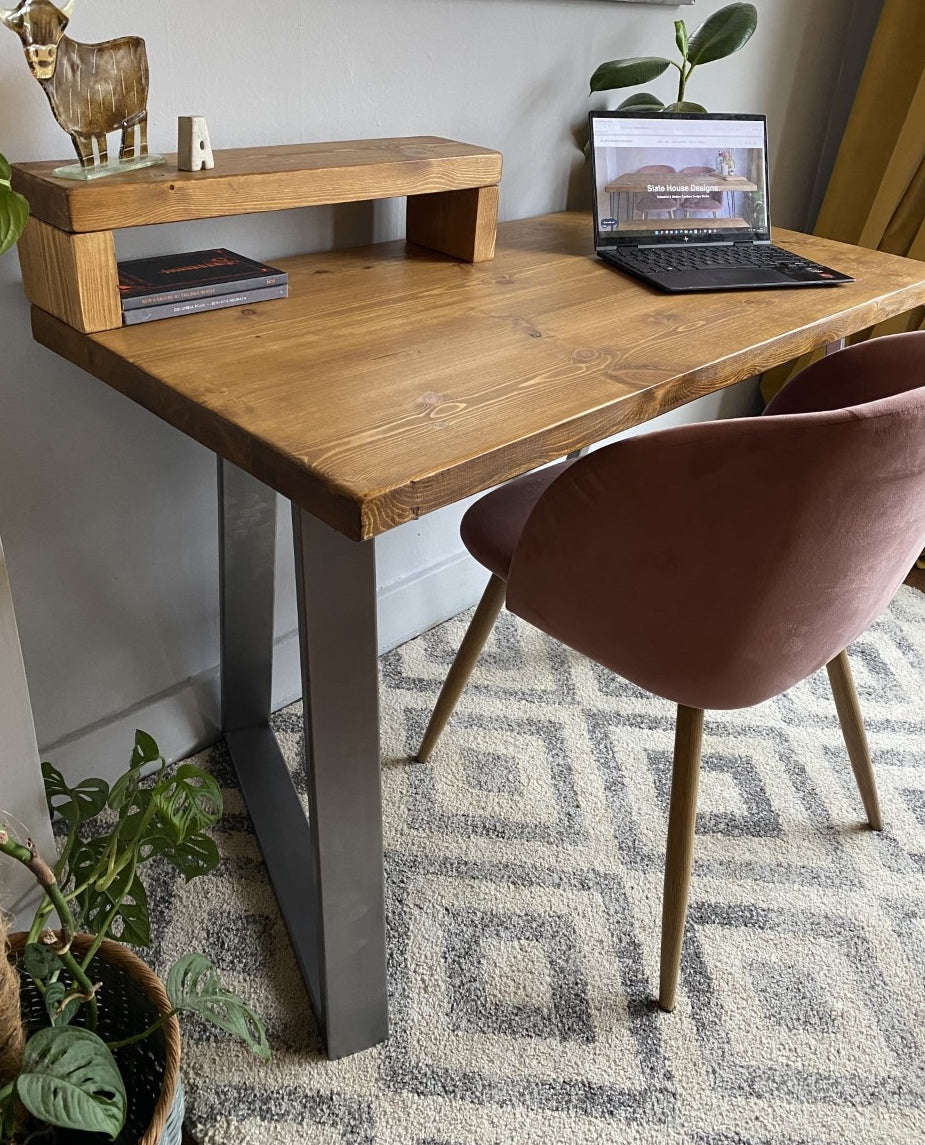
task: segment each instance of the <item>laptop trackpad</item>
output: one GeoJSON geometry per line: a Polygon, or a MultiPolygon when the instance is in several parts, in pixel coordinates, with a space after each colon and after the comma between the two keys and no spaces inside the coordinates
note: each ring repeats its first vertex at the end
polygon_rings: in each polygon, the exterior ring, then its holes
{"type": "Polygon", "coordinates": [[[746,288],[767,285],[777,285],[794,281],[775,268],[737,267],[703,269],[688,271],[674,271],[664,276],[663,281],[675,289],[687,287],[702,289],[740,287],[746,288]]]}

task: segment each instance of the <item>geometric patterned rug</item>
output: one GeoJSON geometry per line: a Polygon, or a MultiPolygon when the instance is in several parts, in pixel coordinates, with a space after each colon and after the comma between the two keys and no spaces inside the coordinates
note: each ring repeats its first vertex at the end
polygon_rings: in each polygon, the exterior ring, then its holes
{"type": "MultiPolygon", "coordinates": [[[[217,840],[224,860],[214,873],[185,886],[164,872],[150,889],[152,916],[163,921],[149,956],[157,968],[190,948],[209,952],[228,983],[266,1017],[274,1059],[262,1065],[227,1038],[183,1021],[187,1121],[202,1145],[518,1145],[625,1143],[676,1145],[905,1145],[925,1138],[925,595],[904,586],[886,614],[850,650],[887,825],[881,834],[867,830],[824,671],[780,697],[751,709],[707,713],[692,889],[677,1007],[669,1016],[655,1008],[665,831],[675,711],[505,613],[429,765],[409,764],[469,615],[433,629],[381,659],[381,700],[391,1031],[387,1044],[333,1063],[320,1055],[317,1030],[225,751],[220,745],[196,757],[223,786],[227,810],[217,840]]],[[[298,759],[302,718],[297,704],[273,717],[283,751],[298,759]]]]}

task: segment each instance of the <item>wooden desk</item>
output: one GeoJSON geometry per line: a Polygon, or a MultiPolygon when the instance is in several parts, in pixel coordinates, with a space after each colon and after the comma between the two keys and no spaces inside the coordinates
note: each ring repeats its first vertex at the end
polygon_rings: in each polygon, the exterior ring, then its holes
{"type": "Polygon", "coordinates": [[[818,289],[668,297],[648,290],[591,258],[591,220],[586,215],[566,213],[502,224],[494,260],[467,264],[403,242],[282,260],[291,277],[289,299],[84,335],[38,307],[31,314],[36,339],[218,453],[223,511],[223,721],[246,799],[332,1058],[373,1045],[387,1036],[376,659],[375,535],[888,317],[925,303],[925,264],[787,232],[776,232],[775,241],[856,277],[854,284],[818,289]],[[293,501],[311,821],[307,824],[268,727],[272,620],[274,489],[293,501]]]}

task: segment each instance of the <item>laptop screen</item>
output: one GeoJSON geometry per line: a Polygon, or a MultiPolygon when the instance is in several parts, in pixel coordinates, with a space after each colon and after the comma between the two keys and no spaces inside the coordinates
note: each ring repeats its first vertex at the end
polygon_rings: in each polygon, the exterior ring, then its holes
{"type": "Polygon", "coordinates": [[[766,127],[764,116],[593,111],[590,116],[596,248],[643,244],[769,240],[766,127]]]}

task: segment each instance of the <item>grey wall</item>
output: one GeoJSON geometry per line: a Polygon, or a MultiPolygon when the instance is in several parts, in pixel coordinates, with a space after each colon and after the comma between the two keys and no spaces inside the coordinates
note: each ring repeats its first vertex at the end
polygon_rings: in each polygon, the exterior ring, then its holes
{"type": "MultiPolygon", "coordinates": [[[[218,656],[214,468],[212,455],[32,341],[15,256],[0,263],[0,517],[40,749],[72,776],[122,768],[137,725],[153,733],[171,756],[184,754],[216,734],[218,656]]],[[[504,154],[501,216],[518,217],[589,203],[584,162],[572,139],[588,111],[587,78],[601,61],[618,56],[674,53],[673,19],[683,15],[691,28],[720,6],[722,0],[699,0],[694,8],[572,0],[277,0],[272,3],[77,0],[69,32],[88,43],[131,32],[146,38],[151,71],[150,138],[154,150],[174,151],[178,114],[205,114],[214,148],[410,134],[438,134],[496,148],[504,154]]],[[[758,0],[759,32],[742,53],[695,73],[688,94],[712,109],[768,113],[776,222],[805,227],[836,85],[846,58],[864,58],[844,31],[856,0],[758,0]]],[[[484,579],[458,546],[456,507],[387,534],[380,547],[382,645],[390,646],[472,603],[484,579]]],[[[400,234],[401,205],[380,203],[123,232],[117,237],[120,257],[225,244],[262,258],[400,234]]],[[[54,122],[13,34],[0,27],[0,149],[14,160],[70,158],[70,143],[54,122]]],[[[287,510],[281,506],[276,702],[291,699],[298,691],[287,510]]],[[[673,417],[712,416],[752,408],[754,388],[746,384],[673,417]]],[[[0,804],[16,800],[18,767],[0,763],[0,804]]],[[[673,94],[667,77],[652,86],[668,99],[673,94]]],[[[596,95],[595,107],[616,103],[596,95]]]]}

